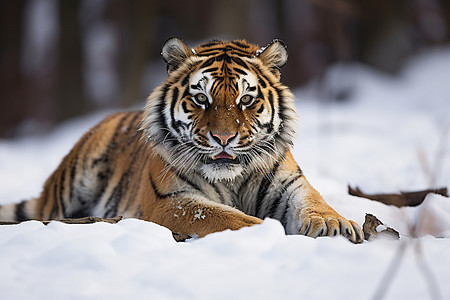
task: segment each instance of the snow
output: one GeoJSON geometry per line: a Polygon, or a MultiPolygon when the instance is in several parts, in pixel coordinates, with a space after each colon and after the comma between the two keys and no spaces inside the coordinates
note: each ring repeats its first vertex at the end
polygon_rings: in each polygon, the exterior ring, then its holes
{"type": "MultiPolygon", "coordinates": [[[[9,226],[0,226],[0,299],[81,299],[117,299],[125,297],[140,299],[299,299],[370,299],[385,291],[385,299],[429,299],[432,295],[450,300],[450,255],[450,202],[447,197],[429,194],[421,206],[398,208],[348,195],[347,184],[356,185],[366,192],[394,192],[436,187],[448,187],[450,180],[450,88],[450,48],[430,51],[412,60],[399,77],[391,77],[359,65],[341,65],[331,68],[324,78],[326,93],[317,93],[317,83],[295,90],[300,116],[300,128],[293,153],[309,180],[338,212],[362,225],[366,212],[375,215],[386,225],[400,231],[401,241],[379,239],[356,246],[341,237],[312,239],[304,236],[286,236],[279,222],[267,218],[263,224],[233,232],[227,231],[176,244],[169,230],[155,224],[134,219],[127,219],[115,224],[70,225],[54,222],[47,226],[35,221],[9,226]],[[350,102],[328,105],[322,104],[327,95],[335,95],[342,87],[350,91],[350,102]],[[399,262],[398,270],[392,272],[393,261],[399,262]]],[[[80,119],[71,121],[45,136],[0,141],[0,203],[10,203],[38,195],[45,179],[84,132],[107,114],[103,112],[80,119]]]]}

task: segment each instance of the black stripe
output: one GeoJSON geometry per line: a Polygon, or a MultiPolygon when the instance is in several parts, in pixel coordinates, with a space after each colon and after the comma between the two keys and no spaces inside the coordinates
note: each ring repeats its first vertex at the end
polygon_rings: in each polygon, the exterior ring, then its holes
{"type": "MultiPolygon", "coordinates": [[[[147,151],[143,154],[144,156],[144,161],[140,160],[138,166],[136,166],[135,171],[137,170],[136,175],[137,173],[137,177],[142,177],[144,172],[143,172],[147,164],[150,153],[151,152],[147,151]]],[[[128,201],[123,211],[126,212],[133,203],[133,202],[137,200],[135,196],[139,189],[139,185],[135,183],[133,191],[129,194],[127,201],[128,201]]],[[[133,163],[138,161],[137,158],[139,153],[143,150],[148,150],[147,146],[143,143],[139,143],[137,147],[139,147],[138,148],[134,150],[135,155],[133,159],[133,163]]],[[[139,217],[136,214],[135,217],[139,217]]]]}
{"type": "Polygon", "coordinates": [[[199,46],[202,48],[207,48],[205,49],[197,49],[197,55],[202,56],[211,55],[212,53],[219,52],[230,52],[240,54],[241,56],[250,57],[251,57],[255,54],[247,52],[242,48],[246,49],[250,46],[247,46],[238,42],[233,41],[230,43],[226,44],[220,41],[212,41],[212,42],[202,45],[199,46]]]}
{"type": "MultiPolygon", "coordinates": [[[[125,135],[122,130],[124,123],[129,124],[130,127],[128,133],[130,136],[128,143],[129,145],[137,135],[133,129],[133,125],[138,119],[142,112],[140,111],[134,111],[136,112],[124,113],[120,119],[114,131],[113,135],[109,141],[102,154],[91,162],[90,168],[93,168],[100,164],[101,168],[97,174],[96,182],[97,186],[95,190],[95,194],[93,198],[89,199],[82,198],[84,195],[74,195],[75,192],[73,188],[74,183],[72,178],[70,193],[70,201],[77,199],[81,206],[78,210],[70,213],[64,213],[69,217],[82,217],[90,215],[92,208],[96,206],[104,193],[109,180],[113,173],[110,168],[109,160],[111,151],[116,150],[118,145],[122,144],[125,135]]],[[[83,168],[83,173],[88,168],[87,164],[83,168]]],[[[71,171],[72,173],[77,164],[76,161],[71,171]]],[[[84,177],[79,184],[84,185],[84,177]]],[[[115,189],[113,195],[118,192],[115,189]]],[[[106,202],[109,203],[111,199],[106,202]]],[[[126,145],[122,146],[126,148],[126,145]]]]}
{"type": "Polygon", "coordinates": [[[223,43],[219,40],[216,39],[212,40],[208,42],[202,43],[204,44],[199,45],[199,47],[204,48],[206,48],[214,46],[223,43]]]}
{"type": "Polygon", "coordinates": [[[198,191],[203,192],[203,189],[202,189],[196,184],[189,180],[188,178],[181,174],[179,174],[178,177],[182,180],[187,183],[191,186],[198,191]]]}
{"type": "Polygon", "coordinates": [[[227,85],[227,86],[234,95],[238,93],[238,88],[237,90],[236,85],[230,84],[227,85]]]}
{"type": "Polygon", "coordinates": [[[109,165],[105,164],[106,168],[98,173],[97,176],[97,187],[96,192],[93,198],[89,203],[89,208],[92,208],[96,206],[105,192],[110,179],[113,173],[109,165]]]}
{"type": "Polygon", "coordinates": [[[187,114],[191,111],[187,108],[187,105],[185,101],[183,101],[182,104],[182,108],[185,114],[187,114]]]}
{"type": "MultiPolygon", "coordinates": [[[[264,216],[260,216],[261,212],[261,208],[265,198],[267,195],[267,191],[269,187],[271,184],[271,179],[269,179],[266,175],[261,182],[259,186],[259,189],[257,194],[256,203],[256,208],[255,212],[257,217],[262,217],[264,216]]],[[[276,172],[278,169],[280,165],[278,161],[277,161],[275,165],[272,169],[273,174],[275,177],[276,172]]]]}
{"type": "MultiPolygon", "coordinates": [[[[286,206],[282,216],[281,220],[280,220],[282,224],[286,227],[287,217],[287,213],[290,204],[289,199],[287,199],[286,204],[286,206]]],[[[301,186],[296,187],[291,193],[290,197],[298,191],[303,185],[299,185],[301,186]]]]}
{"type": "Polygon", "coordinates": [[[262,87],[262,88],[266,88],[268,85],[272,85],[269,83],[271,82],[267,77],[261,70],[258,65],[252,64],[251,65],[251,66],[253,70],[257,75],[259,83],[262,87]]]}
{"type": "MultiPolygon", "coordinates": [[[[80,152],[83,148],[83,147],[95,131],[94,129],[102,125],[106,120],[105,120],[95,127],[90,131],[90,135],[83,141],[81,143],[77,149],[77,154],[71,168],[69,180],[70,184],[69,185],[69,203],[73,201],[74,199],[74,183],[76,175],[76,171],[79,158],[80,152]]],[[[114,131],[114,135],[113,136],[109,141],[108,145],[106,148],[106,154],[104,155],[108,156],[108,154],[107,154],[111,149],[116,147],[116,144],[114,140],[116,139],[119,131],[122,127],[125,120],[128,116],[128,114],[124,114],[121,118],[119,122],[114,131]]]]}
{"type": "MultiPolygon", "coordinates": [[[[130,122],[127,122],[131,125],[130,126],[129,130],[133,130],[134,128],[133,129],[134,124],[138,119],[142,117],[142,115],[143,111],[139,110],[140,111],[129,112],[135,115],[134,116],[130,122]]],[[[136,130],[138,129],[137,127],[136,130]]]]}
{"type": "MultiPolygon", "coordinates": [[[[254,142],[250,140],[248,141],[244,144],[240,145],[240,148],[243,148],[248,146],[252,144],[254,142]]],[[[248,138],[250,136],[248,135],[244,136],[241,138],[242,141],[248,138]]]]}
{"type": "Polygon", "coordinates": [[[248,174],[244,181],[243,181],[239,187],[235,190],[240,191],[244,189],[249,184],[250,180],[254,178],[251,174],[248,174]]]}
{"type": "Polygon", "coordinates": [[[247,52],[237,48],[226,46],[229,48],[217,48],[209,50],[202,51],[197,54],[199,56],[204,57],[202,56],[207,56],[216,57],[217,62],[218,61],[222,61],[224,59],[226,59],[228,63],[229,62],[231,61],[231,55],[233,55],[250,58],[254,55],[247,52]]]}
{"type": "Polygon", "coordinates": [[[246,49],[248,49],[250,46],[246,44],[244,44],[236,40],[232,41],[232,43],[239,47],[246,49]]]}
{"type": "MultiPolygon", "coordinates": [[[[136,199],[136,195],[138,192],[140,187],[139,184],[135,184],[133,189],[129,194],[126,205],[123,211],[123,212],[127,212],[130,208],[133,203],[139,200],[136,199]]],[[[136,166],[137,172],[135,172],[139,178],[143,176],[144,171],[145,167],[148,163],[149,155],[148,151],[147,153],[143,154],[145,158],[144,161],[140,161],[139,166],[136,166]]],[[[143,149],[147,150],[147,148],[144,143],[141,143],[135,153],[139,153],[143,149]]],[[[134,216],[135,218],[139,218],[138,217],[135,213],[134,216]]]]}
{"type": "Polygon", "coordinates": [[[223,87],[223,77],[218,77],[214,82],[211,87],[210,92],[211,95],[215,95],[217,92],[217,90],[221,88],[222,85],[223,87]]]}
{"type": "Polygon", "coordinates": [[[190,85],[191,89],[199,90],[203,90],[202,89],[199,83],[195,84],[197,85],[190,85]]]}
{"type": "MultiPolygon", "coordinates": [[[[282,96],[282,90],[278,89],[276,89],[276,90],[278,97],[279,115],[283,123],[285,118],[286,118],[285,111],[289,109],[286,105],[283,97],[282,96]]],[[[283,135],[282,134],[286,129],[286,127],[284,126],[280,126],[279,133],[279,135],[283,135]]],[[[292,141],[289,142],[292,143],[292,141]]]]}
{"type": "Polygon", "coordinates": [[[258,81],[262,88],[266,88],[267,86],[266,82],[260,77],[258,77],[258,81]]]}
{"type": "Polygon", "coordinates": [[[218,70],[218,67],[213,67],[209,68],[203,71],[202,73],[209,73],[214,72],[218,70]]]}
{"type": "Polygon", "coordinates": [[[192,96],[191,95],[189,92],[189,87],[186,87],[183,93],[181,98],[183,99],[188,96],[192,96]]]}
{"type": "Polygon", "coordinates": [[[177,102],[179,93],[179,91],[177,87],[174,87],[172,94],[172,99],[170,112],[171,118],[172,128],[173,128],[177,131],[178,131],[177,128],[174,114],[175,112],[175,106],[177,102]]]}
{"type": "Polygon", "coordinates": [[[251,57],[255,55],[254,54],[240,48],[244,48],[242,47],[236,47],[236,46],[232,44],[227,44],[223,49],[223,51],[230,52],[233,54],[237,54],[241,56],[247,57],[251,57]]]}
{"type": "Polygon", "coordinates": [[[250,105],[246,107],[250,110],[254,110],[257,104],[258,103],[254,102],[250,105]]]}
{"type": "MultiPolygon", "coordinates": [[[[47,189],[41,194],[40,198],[43,199],[43,203],[41,207],[42,207],[41,211],[39,213],[39,217],[38,219],[42,220],[44,216],[44,211],[50,198],[49,195],[49,189],[47,189]]],[[[45,187],[50,187],[53,185],[51,184],[56,184],[55,181],[56,176],[55,171],[50,177],[48,180],[48,182],[46,182],[45,187]]]]}
{"type": "Polygon", "coordinates": [[[268,95],[268,100],[271,106],[271,110],[272,110],[270,123],[269,123],[270,125],[268,129],[268,133],[271,133],[273,130],[273,123],[275,114],[274,101],[273,94],[271,90],[269,90],[268,95]]]}
{"type": "MultiPolygon", "coordinates": [[[[287,215],[289,208],[289,199],[288,199],[284,202],[286,202],[286,206],[283,213],[280,221],[286,229],[287,223],[287,215]]],[[[297,180],[303,176],[303,173],[299,166],[297,166],[297,171],[298,175],[290,182],[288,184],[284,189],[284,190],[288,190],[286,189],[297,180]]],[[[297,187],[291,192],[291,196],[297,192],[301,187],[302,189],[303,184],[301,184],[297,187]]]]}
{"type": "Polygon", "coordinates": [[[56,178],[55,181],[53,191],[53,205],[52,209],[50,213],[50,219],[54,219],[58,217],[59,199],[58,194],[58,185],[60,185],[59,178],[60,180],[59,175],[57,180],[56,178]]]}
{"type": "Polygon", "coordinates": [[[74,183],[76,174],[76,170],[78,161],[79,153],[81,146],[80,147],[70,170],[69,181],[69,203],[72,202],[74,191],[74,183]]]}
{"type": "MultiPolygon", "coordinates": [[[[105,208],[105,214],[104,212],[105,217],[113,217],[117,216],[118,212],[118,208],[120,204],[123,199],[124,193],[126,193],[129,184],[129,180],[132,175],[133,165],[140,151],[134,151],[133,156],[129,158],[131,162],[128,167],[128,168],[122,175],[118,183],[106,203],[105,208]]],[[[141,147],[139,150],[143,148],[141,147]]]]}
{"type": "Polygon", "coordinates": [[[139,204],[136,209],[135,213],[133,214],[137,219],[141,219],[142,217],[141,205],[139,204]]]}
{"type": "Polygon", "coordinates": [[[182,193],[184,193],[184,191],[178,191],[165,194],[161,193],[157,188],[155,184],[151,175],[150,173],[149,176],[149,177],[151,184],[156,196],[161,199],[165,199],[169,198],[174,197],[182,193]]]}
{"type": "Polygon", "coordinates": [[[127,172],[125,172],[122,176],[119,182],[114,189],[106,203],[106,204],[104,212],[104,217],[113,217],[117,216],[118,206],[122,198],[123,194],[122,190],[124,182],[128,176],[127,172]]]}
{"type": "MultiPolygon", "coordinates": [[[[158,104],[157,103],[157,107],[156,107],[158,115],[158,119],[157,124],[159,128],[166,128],[167,126],[165,123],[165,118],[166,120],[164,113],[165,106],[165,102],[168,91],[171,86],[168,82],[162,89],[162,94],[158,104]]],[[[160,139],[162,140],[165,135],[164,134],[160,134],[162,135],[159,135],[160,139]]]]}
{"type": "MultiPolygon", "coordinates": [[[[132,152],[134,154],[130,158],[130,163],[127,170],[123,173],[121,178],[119,182],[113,191],[111,195],[106,204],[107,208],[105,211],[105,217],[114,217],[118,215],[118,209],[122,201],[124,201],[123,197],[127,190],[130,182],[130,178],[134,175],[134,166],[139,156],[142,149],[148,149],[144,143],[138,143],[138,149],[134,148],[132,152]]],[[[146,165],[144,162],[143,167],[146,165]]]]}
{"type": "Polygon", "coordinates": [[[185,76],[181,83],[182,86],[184,86],[188,84],[189,82],[190,73],[187,73],[189,74],[185,76]]]}
{"type": "Polygon", "coordinates": [[[231,57],[226,53],[222,53],[224,54],[221,54],[215,57],[215,60],[220,62],[221,61],[228,62],[226,63],[231,63],[231,57]]]}
{"type": "Polygon", "coordinates": [[[213,58],[218,55],[222,53],[224,51],[220,48],[214,48],[216,49],[211,49],[200,51],[202,52],[197,53],[198,56],[213,56],[213,58]]]}
{"type": "Polygon", "coordinates": [[[100,156],[92,160],[91,167],[92,168],[96,167],[98,164],[103,163],[108,163],[109,159],[107,153],[102,153],[100,156]]]}
{"type": "Polygon", "coordinates": [[[28,217],[25,210],[26,201],[25,200],[21,202],[17,204],[16,203],[15,210],[15,220],[18,221],[24,221],[28,220],[28,217]]]}
{"type": "Polygon", "coordinates": [[[251,58],[255,55],[250,53],[249,53],[243,50],[241,50],[236,48],[230,53],[233,55],[237,55],[243,57],[251,58]]]}
{"type": "Polygon", "coordinates": [[[264,111],[264,106],[262,103],[261,106],[258,110],[257,113],[260,114],[264,111]]]}
{"type": "Polygon", "coordinates": [[[206,60],[201,64],[199,68],[201,69],[204,68],[211,66],[215,61],[215,57],[211,57],[213,58],[210,58],[206,60]]]}
{"type": "Polygon", "coordinates": [[[212,184],[208,182],[209,185],[213,187],[216,193],[219,197],[219,199],[220,203],[224,203],[224,201],[225,203],[224,198],[217,186],[214,184],[212,184]]]}
{"type": "MultiPolygon", "coordinates": [[[[203,193],[204,191],[201,187],[194,183],[182,174],[178,174],[178,177],[185,182],[191,186],[196,190],[203,193]]],[[[208,182],[207,182],[210,186],[214,188],[215,191],[219,196],[221,203],[225,202],[223,201],[223,197],[218,188],[214,185],[208,182]]]]}
{"type": "MultiPolygon", "coordinates": [[[[114,141],[121,132],[122,134],[122,130],[121,130],[125,121],[129,116],[129,114],[127,113],[123,113],[123,115],[120,119],[119,123],[118,124],[114,130],[114,134],[110,141],[113,141],[114,144],[114,141]]],[[[103,125],[103,122],[99,124],[99,125],[103,125]]],[[[81,147],[80,148],[81,150],[81,147]]]]}
{"type": "Polygon", "coordinates": [[[290,186],[302,176],[303,175],[297,175],[286,184],[282,184],[283,191],[273,200],[268,213],[267,216],[268,217],[274,217],[275,213],[276,213],[277,209],[281,203],[281,199],[282,197],[287,191],[290,186]]]}
{"type": "Polygon", "coordinates": [[[245,71],[235,67],[234,66],[233,70],[238,73],[242,75],[247,75],[247,71],[246,73],[245,71]]]}
{"type": "Polygon", "coordinates": [[[237,64],[245,69],[249,69],[249,67],[247,63],[245,61],[238,57],[232,57],[233,62],[237,64]]]}
{"type": "Polygon", "coordinates": [[[63,216],[62,216],[64,219],[66,211],[65,209],[64,196],[65,182],[66,170],[65,168],[62,172],[60,180],[60,184],[59,197],[60,201],[61,209],[63,216]]]}

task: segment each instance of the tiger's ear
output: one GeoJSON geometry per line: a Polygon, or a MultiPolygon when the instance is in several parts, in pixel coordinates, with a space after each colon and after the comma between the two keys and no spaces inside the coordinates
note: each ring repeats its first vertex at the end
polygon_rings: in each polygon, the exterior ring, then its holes
{"type": "Polygon", "coordinates": [[[167,65],[167,70],[169,74],[174,71],[190,56],[194,55],[191,49],[181,40],[175,37],[167,39],[163,46],[161,54],[163,58],[167,65]]]}
{"type": "Polygon", "coordinates": [[[280,76],[280,69],[286,64],[288,56],[287,47],[281,40],[274,39],[268,46],[264,47],[257,51],[256,55],[265,65],[269,67],[274,74],[279,78],[280,76]]]}

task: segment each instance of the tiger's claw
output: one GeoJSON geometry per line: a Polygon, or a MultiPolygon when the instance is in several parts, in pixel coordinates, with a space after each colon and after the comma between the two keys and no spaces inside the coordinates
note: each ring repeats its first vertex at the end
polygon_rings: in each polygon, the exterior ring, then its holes
{"type": "Polygon", "coordinates": [[[315,213],[311,213],[310,215],[302,218],[303,221],[300,228],[299,233],[300,234],[315,238],[322,236],[335,236],[340,234],[345,237],[349,240],[354,243],[363,243],[363,233],[361,227],[355,222],[351,220],[348,220],[341,216],[336,213],[332,216],[322,216],[315,213]]]}

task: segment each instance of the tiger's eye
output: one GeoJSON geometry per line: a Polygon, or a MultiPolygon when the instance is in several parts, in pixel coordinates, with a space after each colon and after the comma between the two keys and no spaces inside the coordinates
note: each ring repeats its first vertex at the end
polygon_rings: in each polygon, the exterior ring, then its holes
{"type": "Polygon", "coordinates": [[[203,105],[207,103],[208,103],[208,98],[205,94],[201,93],[200,93],[196,95],[195,94],[195,99],[198,104],[203,105]]]}
{"type": "Polygon", "coordinates": [[[240,102],[243,105],[250,105],[252,103],[253,99],[253,97],[249,95],[245,95],[241,97],[240,102]]]}

